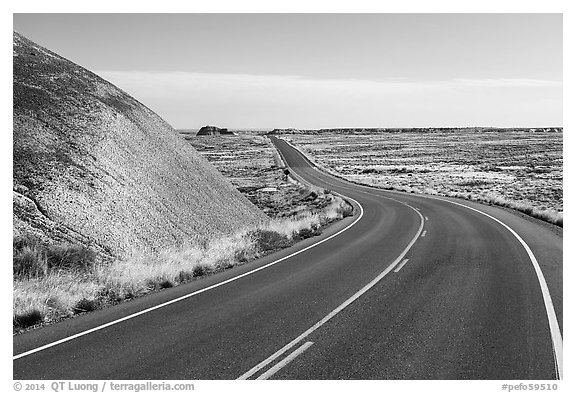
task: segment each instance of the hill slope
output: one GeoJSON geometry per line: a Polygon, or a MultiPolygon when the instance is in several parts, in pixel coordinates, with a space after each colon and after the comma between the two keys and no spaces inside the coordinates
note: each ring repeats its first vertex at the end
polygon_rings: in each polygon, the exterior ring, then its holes
{"type": "Polygon", "coordinates": [[[266,220],[266,216],[245,198],[161,118],[149,109],[113,85],[87,70],[37,45],[19,34],[14,32],[13,73],[14,92],[13,165],[14,236],[33,235],[49,243],[69,242],[90,245],[102,253],[119,256],[138,251],[153,251],[215,236],[227,234],[246,226],[266,220]]]}

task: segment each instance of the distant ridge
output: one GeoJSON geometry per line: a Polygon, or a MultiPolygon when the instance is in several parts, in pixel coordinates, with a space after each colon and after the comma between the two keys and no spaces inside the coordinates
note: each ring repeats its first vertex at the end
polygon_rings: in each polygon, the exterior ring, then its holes
{"type": "Polygon", "coordinates": [[[387,133],[418,132],[422,133],[439,132],[459,132],[459,131],[474,132],[555,132],[553,133],[563,132],[563,127],[526,128],[522,128],[512,127],[508,128],[488,127],[422,127],[418,128],[338,128],[316,129],[296,129],[292,128],[274,129],[266,134],[268,135],[285,134],[316,134],[329,133],[352,134],[387,133]]]}
{"type": "Polygon", "coordinates": [[[13,131],[13,236],[33,236],[47,243],[71,242],[88,245],[103,254],[120,255],[178,246],[190,241],[200,241],[226,234],[266,220],[266,216],[245,198],[161,118],[149,109],[107,81],[14,32],[13,57],[14,126],[13,131]]]}

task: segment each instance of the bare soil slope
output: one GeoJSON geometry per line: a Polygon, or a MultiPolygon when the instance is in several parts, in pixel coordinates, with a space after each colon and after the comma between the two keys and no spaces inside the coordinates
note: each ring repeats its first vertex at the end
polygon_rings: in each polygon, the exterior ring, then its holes
{"type": "Polygon", "coordinates": [[[244,227],[266,220],[266,216],[247,200],[211,165],[202,157],[162,119],[149,109],[113,85],[87,70],[41,47],[14,32],[13,64],[14,114],[13,143],[13,168],[14,236],[33,235],[48,243],[68,242],[89,245],[102,253],[117,256],[126,255],[136,251],[153,251],[232,232],[244,227]]]}

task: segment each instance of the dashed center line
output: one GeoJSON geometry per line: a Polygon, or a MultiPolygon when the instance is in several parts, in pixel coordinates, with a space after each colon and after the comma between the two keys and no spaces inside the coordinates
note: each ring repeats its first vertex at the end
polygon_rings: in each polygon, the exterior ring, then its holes
{"type": "Polygon", "coordinates": [[[394,270],[395,273],[398,273],[402,268],[409,260],[410,259],[404,259],[394,270]]]}
{"type": "Polygon", "coordinates": [[[423,231],[421,237],[425,237],[427,232],[428,231],[423,231]]]}
{"type": "Polygon", "coordinates": [[[425,215],[425,220],[428,221],[428,217],[426,216],[425,215]]]}

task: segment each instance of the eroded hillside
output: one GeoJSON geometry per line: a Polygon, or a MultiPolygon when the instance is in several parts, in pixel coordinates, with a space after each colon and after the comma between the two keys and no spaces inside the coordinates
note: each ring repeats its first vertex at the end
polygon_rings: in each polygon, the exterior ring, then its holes
{"type": "Polygon", "coordinates": [[[265,216],[246,199],[160,117],[126,93],[89,71],[14,33],[13,72],[14,99],[13,164],[14,237],[32,235],[48,243],[68,242],[89,245],[103,254],[118,256],[179,246],[184,243],[232,233],[241,228],[267,220],[265,216]]]}

